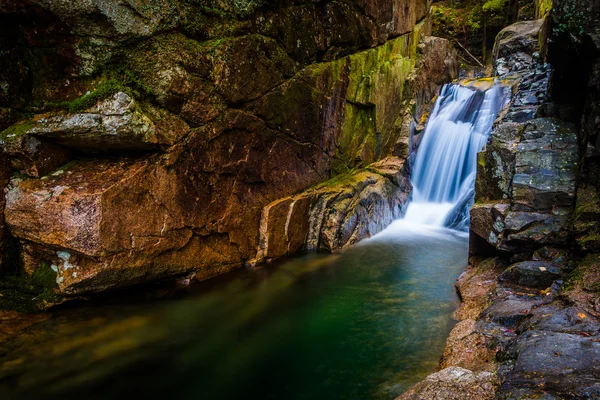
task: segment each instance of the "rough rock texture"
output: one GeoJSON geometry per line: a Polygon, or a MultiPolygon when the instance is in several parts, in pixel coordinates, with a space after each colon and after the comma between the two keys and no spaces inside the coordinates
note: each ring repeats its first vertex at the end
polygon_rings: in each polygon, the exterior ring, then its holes
{"type": "MultiPolygon", "coordinates": [[[[492,395],[495,399],[527,399],[600,398],[599,342],[600,338],[600,263],[596,254],[599,210],[597,191],[592,182],[594,153],[588,140],[575,125],[554,118],[564,114],[547,93],[553,74],[549,64],[542,65],[538,50],[544,46],[543,26],[538,21],[528,26],[509,27],[498,36],[495,65],[503,79],[515,82],[511,107],[496,121],[489,143],[479,155],[476,188],[476,203],[471,210],[470,265],[457,282],[457,290],[463,302],[455,315],[460,321],[451,332],[441,363],[441,368],[457,367],[466,368],[474,374],[491,371],[500,380],[492,395]],[[585,152],[579,149],[583,143],[585,152]]],[[[539,2],[539,16],[547,15],[546,2],[539,2]]]]}
{"type": "Polygon", "coordinates": [[[163,110],[158,110],[150,105],[145,105],[146,111],[127,93],[118,92],[81,113],[61,115],[51,114],[38,116],[32,121],[25,121],[23,125],[32,124],[31,128],[24,132],[20,132],[20,137],[38,137],[52,139],[60,145],[74,149],[93,153],[108,152],[149,151],[155,149],[160,145],[169,146],[179,142],[189,131],[189,126],[181,119],[163,110]]]}
{"type": "Polygon", "coordinates": [[[447,40],[428,37],[428,0],[400,1],[297,2],[225,1],[202,3],[184,1],[160,2],[93,1],[75,5],[33,0],[20,3],[0,1],[0,27],[18,33],[12,36],[1,35],[0,49],[13,57],[0,71],[2,123],[12,124],[19,115],[33,115],[9,127],[1,134],[3,154],[15,171],[23,174],[12,180],[6,192],[8,206],[4,214],[12,235],[17,238],[24,269],[31,274],[44,265],[54,268],[61,294],[89,293],[164,277],[193,273],[201,280],[241,265],[309,249],[334,250],[378,232],[401,213],[409,188],[404,178],[411,124],[417,124],[439,85],[457,76],[456,54],[447,40]],[[52,60],[46,49],[52,47],[58,55],[52,60]]]}
{"type": "MultiPolygon", "coordinates": [[[[570,229],[570,216],[575,204],[575,189],[577,174],[578,149],[576,132],[573,127],[555,119],[539,118],[520,125],[510,121],[506,127],[502,125],[492,133],[491,143],[500,142],[500,145],[490,145],[479,158],[497,160],[493,166],[481,165],[486,171],[482,175],[486,181],[478,183],[477,187],[485,187],[485,203],[477,203],[471,211],[472,219],[471,232],[499,250],[517,252],[532,251],[543,245],[567,245],[570,229]],[[512,132],[508,139],[496,139],[495,135],[500,135],[508,131],[512,132]],[[498,148],[504,149],[502,153],[496,153],[498,148]],[[505,179],[493,179],[502,175],[505,179]],[[508,168],[506,173],[500,167],[508,168]]],[[[479,202],[483,196],[477,195],[479,202]]]]}
{"type": "Polygon", "coordinates": [[[503,75],[509,72],[513,72],[525,70],[529,68],[533,61],[533,57],[543,56],[545,52],[545,47],[544,34],[546,20],[542,18],[537,20],[518,22],[505,28],[497,35],[492,56],[494,66],[498,75],[503,75]]]}
{"type": "Polygon", "coordinates": [[[412,187],[403,166],[403,161],[396,158],[390,158],[370,165],[365,171],[335,178],[296,196],[280,199],[268,205],[263,209],[260,231],[261,236],[256,261],[279,257],[294,253],[301,249],[312,250],[335,250],[355,243],[361,239],[376,234],[402,215],[412,187]]]}
{"type": "Polygon", "coordinates": [[[474,373],[471,371],[458,367],[450,367],[431,375],[402,395],[396,398],[396,400],[412,399],[427,400],[462,400],[493,399],[495,391],[494,388],[497,383],[497,378],[494,373],[484,372],[474,373]]]}

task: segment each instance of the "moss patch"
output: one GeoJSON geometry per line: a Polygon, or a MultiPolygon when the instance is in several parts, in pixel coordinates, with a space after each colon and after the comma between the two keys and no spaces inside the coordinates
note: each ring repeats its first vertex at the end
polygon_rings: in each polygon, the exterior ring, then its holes
{"type": "Polygon", "coordinates": [[[56,272],[52,270],[48,264],[42,263],[30,277],[23,272],[19,270],[0,276],[0,309],[13,310],[24,313],[31,313],[40,311],[50,304],[60,303],[63,299],[54,291],[57,287],[56,280],[56,272]]]}
{"type": "Polygon", "coordinates": [[[0,140],[5,141],[9,141],[14,140],[22,136],[30,130],[34,125],[34,123],[30,121],[21,122],[13,125],[0,133],[0,140]]]}

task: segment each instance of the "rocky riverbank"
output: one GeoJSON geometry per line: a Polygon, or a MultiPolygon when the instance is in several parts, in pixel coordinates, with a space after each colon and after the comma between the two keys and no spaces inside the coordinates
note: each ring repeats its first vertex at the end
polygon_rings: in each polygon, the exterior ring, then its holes
{"type": "MultiPolygon", "coordinates": [[[[498,120],[486,148],[479,154],[475,204],[471,211],[470,246],[470,264],[455,284],[462,303],[455,316],[459,321],[451,333],[437,372],[404,394],[400,399],[557,399],[562,398],[585,399],[600,398],[600,259],[597,253],[596,232],[600,209],[595,182],[588,179],[596,169],[595,143],[589,139],[590,128],[585,125],[591,115],[599,115],[594,89],[572,87],[582,91],[582,97],[587,98],[583,123],[573,119],[575,105],[553,92],[553,85],[563,86],[551,64],[543,64],[547,43],[546,21],[517,23],[498,34],[495,51],[495,69],[501,77],[519,81],[511,105],[498,120]]],[[[598,14],[590,13],[589,18],[594,21],[598,14]]]]}

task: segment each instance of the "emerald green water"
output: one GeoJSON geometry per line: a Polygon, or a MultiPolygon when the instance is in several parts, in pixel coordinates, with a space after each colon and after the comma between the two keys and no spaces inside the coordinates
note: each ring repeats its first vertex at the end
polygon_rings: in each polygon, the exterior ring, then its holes
{"type": "Polygon", "coordinates": [[[434,370],[442,353],[445,341],[454,323],[451,317],[459,302],[452,285],[467,263],[467,238],[449,230],[411,226],[399,221],[375,238],[335,255],[309,255],[272,266],[238,271],[159,298],[141,299],[136,297],[59,312],[51,318],[30,328],[27,333],[0,347],[0,399],[40,398],[115,399],[119,398],[228,400],[233,399],[392,399],[434,370]]]}

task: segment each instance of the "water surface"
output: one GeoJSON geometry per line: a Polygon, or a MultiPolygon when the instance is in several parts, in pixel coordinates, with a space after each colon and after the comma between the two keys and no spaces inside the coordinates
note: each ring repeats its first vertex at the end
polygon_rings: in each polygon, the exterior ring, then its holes
{"type": "Polygon", "coordinates": [[[376,237],[335,255],[307,255],[278,265],[235,272],[162,298],[140,301],[128,300],[64,311],[4,346],[0,355],[0,398],[44,398],[115,399],[119,398],[228,400],[233,399],[392,399],[435,369],[442,353],[445,341],[454,323],[451,317],[459,302],[452,285],[467,263],[467,239],[464,235],[442,228],[417,226],[404,221],[398,221],[376,237]]]}

